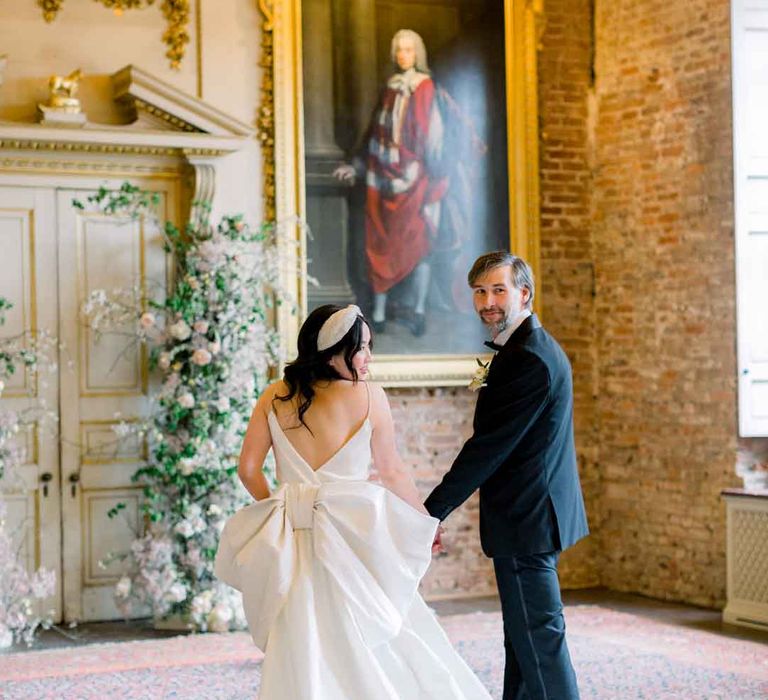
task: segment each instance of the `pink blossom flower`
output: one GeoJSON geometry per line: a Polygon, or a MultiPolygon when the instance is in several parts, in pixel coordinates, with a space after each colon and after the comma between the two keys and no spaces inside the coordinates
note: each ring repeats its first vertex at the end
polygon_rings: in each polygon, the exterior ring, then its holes
{"type": "Polygon", "coordinates": [[[158,367],[164,371],[170,369],[171,359],[169,352],[162,352],[158,358],[158,367]]]}
{"type": "Polygon", "coordinates": [[[211,352],[202,348],[198,348],[193,354],[191,359],[193,363],[200,366],[204,366],[210,364],[212,357],[211,352]]]}
{"type": "Polygon", "coordinates": [[[194,396],[190,393],[186,392],[178,396],[177,400],[178,404],[184,408],[190,409],[194,407],[195,403],[194,396]]]}
{"type": "Polygon", "coordinates": [[[168,328],[169,332],[171,336],[180,341],[186,340],[191,334],[191,328],[182,318],[168,328]]]}

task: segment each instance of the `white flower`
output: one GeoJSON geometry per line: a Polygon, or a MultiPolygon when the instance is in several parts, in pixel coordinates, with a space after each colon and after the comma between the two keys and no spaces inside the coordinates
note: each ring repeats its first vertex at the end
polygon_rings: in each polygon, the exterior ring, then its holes
{"type": "Polygon", "coordinates": [[[177,400],[178,404],[184,408],[189,409],[193,408],[195,404],[195,400],[193,394],[186,392],[178,396],[177,400]]]}
{"type": "Polygon", "coordinates": [[[9,628],[4,625],[0,623],[0,649],[5,649],[10,647],[13,643],[13,633],[9,628]]]}
{"type": "Polygon", "coordinates": [[[202,366],[207,365],[211,362],[212,358],[211,352],[202,348],[198,348],[200,349],[195,350],[191,358],[193,363],[202,366]]]}
{"type": "Polygon", "coordinates": [[[478,368],[472,378],[468,387],[472,391],[477,391],[486,385],[487,376],[489,372],[490,362],[486,363],[482,363],[479,359],[475,359],[478,365],[478,368]]]}
{"type": "Polygon", "coordinates": [[[171,359],[169,352],[162,352],[158,358],[158,367],[164,371],[170,369],[171,359]]]}
{"type": "Polygon", "coordinates": [[[174,582],[168,590],[167,595],[169,599],[173,602],[180,602],[186,599],[187,595],[187,588],[183,584],[179,582],[174,582]]]}
{"type": "Polygon", "coordinates": [[[193,473],[195,466],[195,460],[191,458],[183,458],[179,460],[179,470],[182,475],[187,476],[193,473]]]}
{"type": "Polygon", "coordinates": [[[5,385],[4,381],[0,380],[0,395],[2,395],[2,393],[5,387],[5,385]]]}
{"type": "Polygon", "coordinates": [[[209,349],[212,354],[217,354],[221,351],[221,346],[219,342],[218,341],[214,341],[209,344],[209,349]]]}
{"type": "Polygon", "coordinates": [[[194,323],[193,327],[195,331],[201,334],[206,334],[209,328],[209,322],[205,320],[198,320],[194,323]]]}
{"type": "Polygon", "coordinates": [[[168,330],[171,336],[178,340],[182,341],[188,339],[190,336],[192,331],[188,324],[182,319],[180,319],[169,327],[168,330]]]}
{"type": "Polygon", "coordinates": [[[150,312],[146,312],[141,315],[140,320],[140,324],[144,329],[148,329],[155,325],[156,319],[154,315],[150,312]]]}
{"type": "Polygon", "coordinates": [[[220,412],[225,412],[230,410],[230,399],[226,396],[221,396],[215,403],[216,409],[220,412]]]}
{"type": "Polygon", "coordinates": [[[32,596],[38,599],[42,599],[52,595],[55,589],[56,577],[55,572],[41,567],[34,574],[30,582],[30,587],[32,596]]]}
{"type": "Polygon", "coordinates": [[[225,603],[219,603],[213,607],[208,617],[208,624],[210,629],[215,632],[226,632],[229,628],[229,624],[233,617],[233,612],[230,606],[225,603]]]}
{"type": "Polygon", "coordinates": [[[200,618],[208,615],[212,608],[212,598],[213,594],[211,590],[206,590],[194,597],[191,603],[190,608],[191,614],[196,617],[200,618]]]}
{"type": "Polygon", "coordinates": [[[118,582],[115,587],[115,596],[122,598],[126,598],[130,595],[132,583],[130,578],[127,576],[123,576],[118,582]]]}
{"type": "Polygon", "coordinates": [[[186,519],[176,524],[174,528],[174,532],[186,538],[190,538],[195,534],[195,530],[193,524],[188,520],[186,519]]]}
{"type": "Polygon", "coordinates": [[[223,511],[219,505],[215,504],[211,504],[207,510],[207,514],[214,517],[221,515],[223,511]]]}

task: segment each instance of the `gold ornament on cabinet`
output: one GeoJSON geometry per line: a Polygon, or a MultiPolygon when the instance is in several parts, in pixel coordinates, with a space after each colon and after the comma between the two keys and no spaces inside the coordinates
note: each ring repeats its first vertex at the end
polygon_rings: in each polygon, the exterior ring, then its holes
{"type": "Polygon", "coordinates": [[[49,100],[47,104],[38,106],[42,124],[52,126],[68,126],[81,127],[86,123],[86,115],[82,112],[80,100],[76,97],[82,73],[78,68],[67,76],[52,75],[49,80],[49,100]]]}
{"type": "MultiPolygon", "coordinates": [[[[185,53],[185,46],[190,40],[187,28],[189,23],[190,5],[190,0],[164,0],[160,9],[167,22],[167,27],[162,38],[167,47],[166,56],[170,61],[171,68],[178,70],[185,53]]],[[[112,10],[118,16],[122,15],[125,10],[144,9],[155,4],[156,0],[93,0],[112,10]]],[[[64,4],[64,0],[36,0],[41,9],[46,22],[52,22],[64,4]]]]}

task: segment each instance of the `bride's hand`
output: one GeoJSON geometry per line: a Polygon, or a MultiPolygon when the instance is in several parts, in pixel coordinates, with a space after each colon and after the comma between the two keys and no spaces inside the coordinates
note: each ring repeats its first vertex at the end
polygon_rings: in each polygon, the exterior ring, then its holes
{"type": "Polygon", "coordinates": [[[442,535],[445,531],[441,524],[439,525],[437,530],[435,536],[432,546],[432,554],[435,555],[446,551],[446,550],[442,543],[442,535]]]}

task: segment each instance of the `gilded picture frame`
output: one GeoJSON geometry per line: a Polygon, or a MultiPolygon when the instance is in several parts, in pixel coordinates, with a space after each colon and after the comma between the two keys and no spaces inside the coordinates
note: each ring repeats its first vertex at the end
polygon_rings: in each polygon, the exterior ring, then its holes
{"type": "MultiPolygon", "coordinates": [[[[278,308],[277,321],[285,354],[289,360],[294,351],[298,330],[308,310],[307,239],[307,208],[304,139],[302,4],[301,0],[258,0],[264,19],[262,39],[262,103],[259,116],[259,131],[264,160],[264,204],[265,218],[276,222],[281,231],[289,231],[281,240],[284,284],[297,300],[298,314],[286,307],[278,308]]],[[[539,194],[537,80],[537,46],[544,20],[542,0],[498,0],[503,7],[508,198],[509,206],[509,249],[530,262],[538,279],[539,269],[539,194]]],[[[458,386],[467,384],[475,370],[479,352],[460,354],[375,354],[372,374],[375,380],[392,387],[458,386]]]]}

